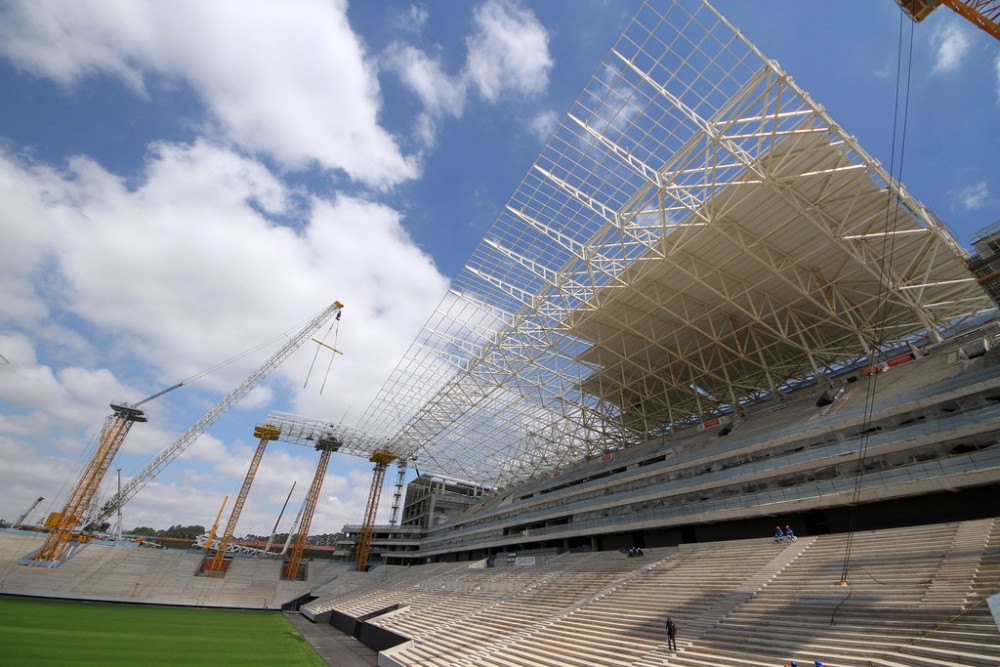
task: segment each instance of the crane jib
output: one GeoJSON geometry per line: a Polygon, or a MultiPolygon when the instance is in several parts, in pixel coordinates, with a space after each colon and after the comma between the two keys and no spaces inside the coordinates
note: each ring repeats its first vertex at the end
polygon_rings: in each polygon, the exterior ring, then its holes
{"type": "MultiPolygon", "coordinates": [[[[98,522],[110,516],[120,506],[125,504],[170,463],[186,450],[201,434],[225,414],[234,405],[247,395],[253,388],[305,342],[327,321],[332,317],[339,314],[343,307],[342,303],[335,301],[306,324],[286,342],[284,346],[250,374],[247,378],[228,395],[221,400],[165,449],[108,501],[102,505],[97,516],[91,518],[91,522],[98,522]]],[[[143,401],[152,399],[175,388],[172,387],[143,401]]]]}

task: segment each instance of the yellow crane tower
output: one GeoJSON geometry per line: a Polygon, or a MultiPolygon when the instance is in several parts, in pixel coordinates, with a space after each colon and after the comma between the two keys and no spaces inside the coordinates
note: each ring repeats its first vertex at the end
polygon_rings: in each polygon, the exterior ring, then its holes
{"type": "Polygon", "coordinates": [[[98,446],[73,489],[62,512],[58,514],[56,520],[40,550],[33,557],[29,557],[25,562],[36,565],[52,565],[57,564],[74,533],[80,520],[89,507],[113,459],[117,453],[134,423],[147,421],[146,413],[137,406],[155,397],[154,396],[134,405],[123,403],[110,405],[114,413],[106,418],[98,446]]]}
{"type": "Polygon", "coordinates": [[[342,442],[337,438],[332,436],[319,439],[314,447],[322,453],[311,485],[307,495],[302,516],[290,556],[282,571],[282,578],[288,580],[297,580],[299,567],[308,536],[311,522],[318,500],[329,462],[332,453],[340,449],[342,442]]]}
{"type": "Polygon", "coordinates": [[[386,470],[388,465],[398,457],[387,450],[376,450],[368,460],[375,464],[370,492],[364,522],[358,538],[356,557],[357,561],[357,571],[362,572],[367,570],[367,561],[371,545],[377,511],[386,470]]]}
{"type": "MultiPolygon", "coordinates": [[[[225,571],[225,556],[257,470],[262,459],[268,442],[278,439],[281,432],[279,428],[268,425],[257,425],[254,430],[254,436],[259,438],[259,443],[244,480],[243,485],[235,502],[225,529],[217,544],[214,558],[203,567],[203,571],[209,576],[218,576],[225,571]]],[[[210,543],[206,545],[206,550],[212,547],[210,543]]]]}
{"type": "Polygon", "coordinates": [[[217,531],[218,525],[225,507],[228,501],[228,496],[226,496],[220,508],[216,518],[209,532],[208,532],[204,547],[206,551],[211,548],[211,546],[215,540],[215,536],[217,531]]]}
{"type": "Polygon", "coordinates": [[[895,0],[915,22],[920,22],[940,5],[946,6],[950,9],[1000,41],[1000,0],[895,0]]]}

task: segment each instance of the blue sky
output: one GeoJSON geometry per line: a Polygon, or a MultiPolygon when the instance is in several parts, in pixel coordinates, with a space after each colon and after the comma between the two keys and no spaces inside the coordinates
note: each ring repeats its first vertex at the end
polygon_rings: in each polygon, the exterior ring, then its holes
{"type": "MultiPolygon", "coordinates": [[[[352,424],[365,410],[631,16],[637,1],[324,2],[37,0],[0,2],[0,232],[5,250],[0,278],[0,516],[12,520],[39,494],[47,498],[34,517],[60,509],[112,401],[136,401],[283,333],[336,298],[346,304],[336,341],[341,350],[322,395],[315,380],[302,389],[314,349],[304,347],[125,507],[125,526],[211,523],[224,496],[237,493],[254,446],[251,430],[273,409],[352,424]]],[[[972,232],[1000,218],[1000,44],[943,8],[917,27],[902,23],[904,68],[912,48],[905,130],[895,102],[901,22],[893,0],[855,0],[838,3],[720,0],[714,5],[768,57],[774,59],[951,229],[964,246],[972,232]]],[[[135,426],[113,468],[134,474],[274,351],[241,359],[146,406],[151,422],[135,426]]],[[[314,451],[275,442],[270,446],[236,532],[267,532],[293,480],[297,506],[316,466],[314,451]]],[[[331,466],[311,531],[324,533],[361,520],[370,482],[370,463],[338,455],[331,466]]],[[[392,492],[386,491],[381,516],[386,519],[392,492]]]]}

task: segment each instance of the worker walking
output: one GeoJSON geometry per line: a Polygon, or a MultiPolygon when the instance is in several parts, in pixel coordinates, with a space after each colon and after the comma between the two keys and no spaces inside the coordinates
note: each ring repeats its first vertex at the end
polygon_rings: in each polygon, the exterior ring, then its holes
{"type": "Polygon", "coordinates": [[[668,650],[676,651],[676,639],[677,627],[670,617],[667,617],[666,622],[666,630],[668,642],[668,650]]]}

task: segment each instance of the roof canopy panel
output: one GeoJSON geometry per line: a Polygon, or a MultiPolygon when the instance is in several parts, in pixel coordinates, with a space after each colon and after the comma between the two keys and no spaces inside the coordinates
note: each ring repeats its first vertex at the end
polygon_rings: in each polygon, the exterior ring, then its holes
{"type": "Polygon", "coordinates": [[[987,306],[989,301],[964,265],[962,252],[946,230],[785,74],[704,2],[679,0],[662,9],[644,5],[594,75],[358,426],[402,459],[418,458],[424,469],[491,484],[504,484],[627,444],[669,424],[690,421],[864,355],[870,347],[937,328],[987,306]]]}

